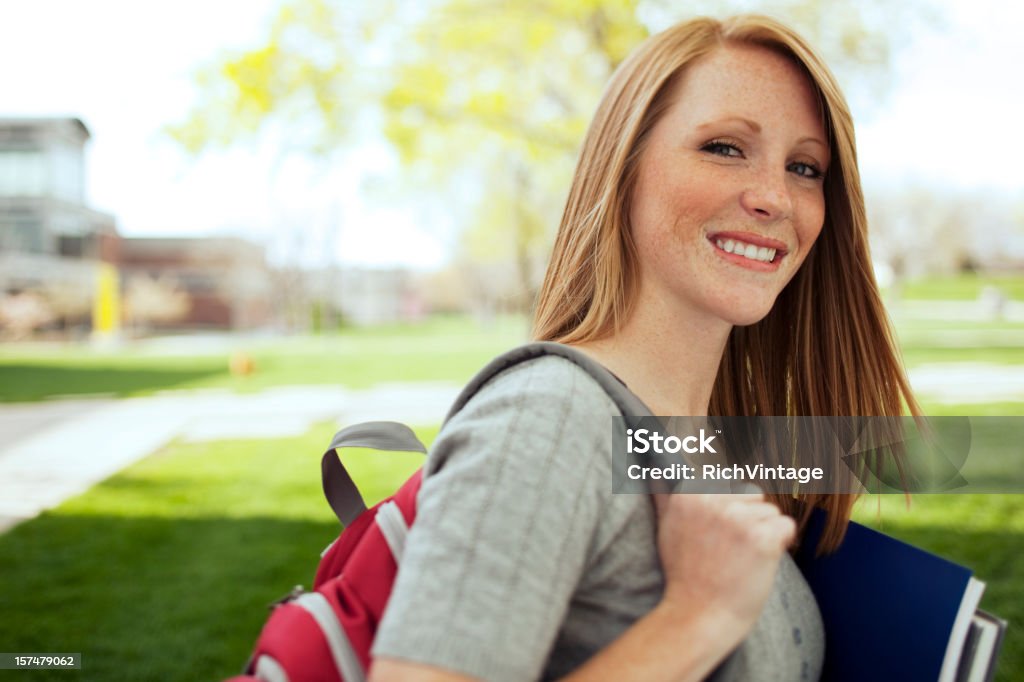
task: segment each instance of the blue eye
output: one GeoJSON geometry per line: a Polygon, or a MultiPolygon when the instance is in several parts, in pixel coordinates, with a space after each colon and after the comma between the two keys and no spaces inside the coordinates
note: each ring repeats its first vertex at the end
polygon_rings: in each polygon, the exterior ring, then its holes
{"type": "Polygon", "coordinates": [[[713,154],[726,157],[743,158],[743,151],[733,143],[717,140],[713,140],[703,145],[700,150],[713,154]]]}
{"type": "Polygon", "coordinates": [[[800,162],[790,163],[787,169],[803,177],[810,179],[818,179],[822,178],[824,174],[815,166],[811,164],[800,162]]]}

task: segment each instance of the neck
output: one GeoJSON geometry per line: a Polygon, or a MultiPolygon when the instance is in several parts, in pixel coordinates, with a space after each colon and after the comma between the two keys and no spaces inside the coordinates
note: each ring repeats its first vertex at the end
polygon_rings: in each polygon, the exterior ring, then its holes
{"type": "Polygon", "coordinates": [[[618,334],[602,339],[576,345],[620,377],[658,416],[706,416],[712,392],[724,349],[732,326],[725,321],[693,310],[682,311],[656,304],[636,306],[629,320],[618,334]]]}

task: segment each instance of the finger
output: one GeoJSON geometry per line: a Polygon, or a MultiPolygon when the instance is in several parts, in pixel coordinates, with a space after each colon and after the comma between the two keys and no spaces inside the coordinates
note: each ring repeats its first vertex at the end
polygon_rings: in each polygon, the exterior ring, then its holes
{"type": "Polygon", "coordinates": [[[794,541],[796,537],[796,523],[792,518],[784,515],[779,515],[778,518],[772,519],[763,523],[770,529],[769,533],[781,549],[789,547],[794,541]]]}
{"type": "Polygon", "coordinates": [[[769,502],[761,501],[755,502],[743,502],[735,505],[736,508],[735,513],[741,516],[748,522],[755,522],[780,516],[782,514],[775,505],[769,502]]]}

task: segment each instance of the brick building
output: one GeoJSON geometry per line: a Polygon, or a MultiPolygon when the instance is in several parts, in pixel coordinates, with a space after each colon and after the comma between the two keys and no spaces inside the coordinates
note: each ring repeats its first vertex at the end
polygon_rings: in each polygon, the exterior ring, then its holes
{"type": "Polygon", "coordinates": [[[181,318],[153,326],[196,329],[253,329],[271,323],[273,291],[263,247],[237,238],[123,238],[120,242],[118,263],[125,286],[130,289],[135,280],[142,278],[163,282],[188,296],[190,305],[181,318]]]}
{"type": "MultiPolygon", "coordinates": [[[[53,310],[42,329],[87,331],[96,323],[96,298],[118,298],[118,290],[127,300],[142,277],[189,299],[181,314],[173,318],[147,314],[143,328],[244,329],[266,325],[271,321],[270,278],[262,247],[240,239],[170,238],[121,238],[113,216],[86,206],[84,154],[91,133],[79,118],[0,118],[0,301],[28,293],[44,301],[53,310]],[[113,295],[101,296],[101,272],[113,273],[113,295]]],[[[118,301],[107,301],[106,309],[119,319],[123,308],[118,301]]],[[[127,320],[138,330],[137,320],[127,320]]]]}

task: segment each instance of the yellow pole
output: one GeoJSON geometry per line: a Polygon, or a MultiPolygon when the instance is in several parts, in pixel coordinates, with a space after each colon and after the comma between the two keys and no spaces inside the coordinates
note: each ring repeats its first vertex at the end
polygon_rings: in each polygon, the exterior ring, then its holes
{"type": "Polygon", "coordinates": [[[93,337],[98,338],[116,338],[120,331],[121,323],[121,302],[119,274],[115,266],[108,263],[101,263],[97,266],[95,295],[93,301],[93,337]]]}

